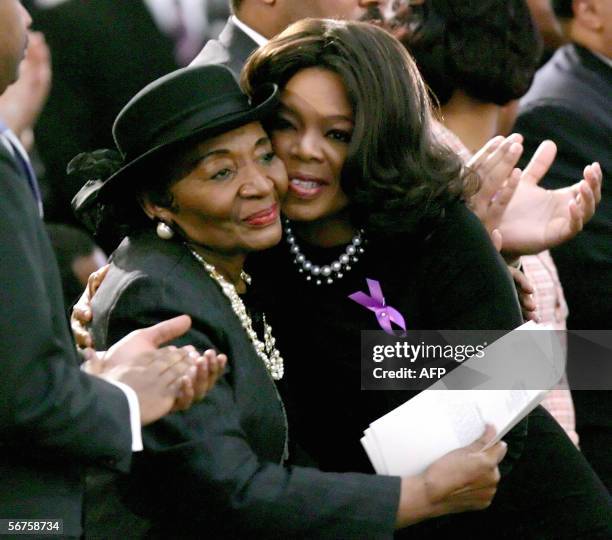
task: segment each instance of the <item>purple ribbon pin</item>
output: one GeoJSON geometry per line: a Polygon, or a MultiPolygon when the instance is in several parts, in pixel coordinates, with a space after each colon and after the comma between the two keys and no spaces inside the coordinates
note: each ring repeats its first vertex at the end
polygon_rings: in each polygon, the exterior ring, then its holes
{"type": "Polygon", "coordinates": [[[368,285],[370,296],[360,291],[349,295],[349,298],[366,308],[374,312],[378,322],[382,329],[388,334],[395,335],[392,328],[391,323],[394,323],[406,332],[406,327],[404,319],[400,312],[394,308],[386,305],[379,282],[375,280],[366,279],[368,285]]]}

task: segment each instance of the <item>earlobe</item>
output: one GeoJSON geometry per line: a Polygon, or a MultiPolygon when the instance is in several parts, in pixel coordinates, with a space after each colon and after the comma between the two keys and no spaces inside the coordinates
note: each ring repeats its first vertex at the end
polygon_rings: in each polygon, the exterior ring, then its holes
{"type": "Polygon", "coordinates": [[[155,220],[168,221],[164,215],[164,210],[160,207],[151,202],[145,195],[144,197],[139,198],[139,203],[141,207],[145,213],[151,220],[155,220]]]}
{"type": "Polygon", "coordinates": [[[169,240],[173,238],[175,233],[174,229],[172,227],[172,221],[169,216],[167,210],[151,202],[148,197],[144,196],[138,200],[144,212],[152,221],[157,222],[156,227],[156,232],[158,237],[164,240],[169,240]]]}

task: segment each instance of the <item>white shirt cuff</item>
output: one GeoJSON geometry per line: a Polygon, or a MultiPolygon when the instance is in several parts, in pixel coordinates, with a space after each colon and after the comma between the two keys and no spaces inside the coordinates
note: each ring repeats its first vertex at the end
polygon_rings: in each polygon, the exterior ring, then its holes
{"type": "Polygon", "coordinates": [[[138,398],[136,392],[129,386],[123,383],[114,380],[104,379],[108,382],[114,385],[118,388],[123,391],[127,399],[130,413],[130,421],[132,437],[132,452],[143,451],[143,447],[140,418],[140,408],[138,398]]]}

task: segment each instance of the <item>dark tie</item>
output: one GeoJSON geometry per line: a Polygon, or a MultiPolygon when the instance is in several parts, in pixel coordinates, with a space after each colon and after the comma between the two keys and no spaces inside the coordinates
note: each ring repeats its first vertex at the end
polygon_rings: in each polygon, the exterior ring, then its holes
{"type": "Polygon", "coordinates": [[[0,121],[0,134],[12,149],[15,159],[28,182],[31,191],[38,207],[41,218],[43,217],[43,208],[42,199],[39,186],[32,166],[25,150],[17,138],[4,123],[0,121]]]}

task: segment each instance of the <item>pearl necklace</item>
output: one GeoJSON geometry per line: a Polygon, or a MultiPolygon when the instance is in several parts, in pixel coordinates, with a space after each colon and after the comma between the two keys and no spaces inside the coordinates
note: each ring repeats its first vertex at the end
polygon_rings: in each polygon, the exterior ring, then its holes
{"type": "Polygon", "coordinates": [[[314,280],[317,285],[321,285],[324,281],[328,284],[332,284],[335,278],[337,280],[343,278],[344,273],[352,269],[351,263],[357,263],[360,257],[364,252],[364,230],[360,229],[347,246],[344,253],[337,259],[328,265],[320,266],[314,264],[305,257],[301,252],[291,228],[287,219],[284,223],[285,240],[289,244],[291,253],[294,257],[294,262],[299,268],[299,272],[303,274],[306,273],[306,280],[310,281],[314,280]]]}
{"type": "MultiPolygon", "coordinates": [[[[276,341],[272,334],[272,327],[266,322],[265,315],[263,315],[264,336],[264,343],[261,342],[253,328],[252,321],[248,314],[244,303],[238,294],[234,285],[230,283],[218,272],[214,266],[205,261],[203,257],[190,247],[187,246],[190,252],[197,261],[202,265],[209,275],[219,286],[224,294],[230,301],[232,309],[236,315],[254,347],[256,353],[264,363],[273,380],[280,380],[284,374],[284,360],[275,346],[276,341]]],[[[241,270],[241,277],[249,286],[251,282],[250,276],[241,270]]]]}

